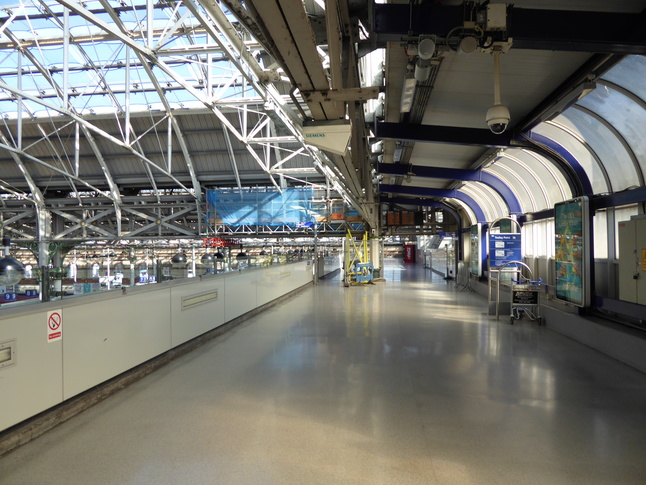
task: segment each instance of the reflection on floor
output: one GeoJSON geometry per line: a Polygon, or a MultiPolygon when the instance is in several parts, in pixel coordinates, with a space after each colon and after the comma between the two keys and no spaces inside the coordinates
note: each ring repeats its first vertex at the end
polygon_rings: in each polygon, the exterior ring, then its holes
{"type": "Polygon", "coordinates": [[[392,262],[385,269],[386,284],[344,288],[338,280],[323,283],[274,308],[151,375],[0,460],[1,484],[461,484],[646,484],[646,376],[548,329],[520,321],[513,326],[485,315],[486,301],[477,295],[455,291],[452,284],[419,267],[392,262]]]}

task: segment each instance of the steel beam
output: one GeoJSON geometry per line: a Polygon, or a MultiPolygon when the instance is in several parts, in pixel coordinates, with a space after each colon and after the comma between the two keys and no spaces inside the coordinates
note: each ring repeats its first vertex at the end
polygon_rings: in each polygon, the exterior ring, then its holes
{"type": "Polygon", "coordinates": [[[494,148],[506,148],[512,145],[512,139],[509,131],[502,134],[493,134],[489,129],[484,129],[430,125],[424,125],[388,122],[376,122],[376,137],[384,139],[394,139],[415,142],[441,143],[458,145],[479,146],[494,148]]]}
{"type": "MultiPolygon", "coordinates": [[[[645,13],[631,13],[576,11],[520,8],[509,5],[507,10],[508,14],[508,36],[513,38],[513,49],[536,49],[543,50],[630,54],[646,54],[646,31],[643,27],[646,22],[645,13]]],[[[374,4],[374,30],[379,41],[398,40],[405,36],[434,35],[445,38],[450,30],[464,23],[464,5],[442,5],[435,2],[426,2],[422,4],[374,4]]]]}
{"type": "Polygon", "coordinates": [[[444,202],[426,199],[417,199],[401,197],[389,197],[381,200],[381,203],[404,205],[410,205],[424,207],[431,207],[443,209],[453,216],[459,226],[460,226],[461,218],[458,212],[451,206],[444,202]]]}
{"type": "MultiPolygon", "coordinates": [[[[27,93],[21,92],[1,81],[0,82],[0,88],[9,91],[50,109],[65,115],[73,119],[83,126],[107,139],[116,145],[120,146],[139,158],[149,166],[162,173],[171,179],[180,187],[190,193],[190,190],[180,182],[171,174],[151,161],[128,145],[106,132],[93,125],[81,117],[67,109],[62,108],[40,99],[27,93]]],[[[58,170],[48,165],[51,168],[60,172],[69,177],[73,177],[73,175],[58,170]]],[[[29,158],[39,163],[43,163],[33,157],[29,158]]],[[[92,190],[99,190],[94,188],[92,190]]]]}
{"type": "Polygon", "coordinates": [[[379,191],[382,193],[391,193],[407,195],[433,197],[442,199],[447,198],[460,200],[468,206],[474,213],[478,222],[487,222],[484,213],[478,203],[472,197],[457,190],[447,189],[439,189],[420,187],[392,185],[388,184],[379,184],[379,191]]]}

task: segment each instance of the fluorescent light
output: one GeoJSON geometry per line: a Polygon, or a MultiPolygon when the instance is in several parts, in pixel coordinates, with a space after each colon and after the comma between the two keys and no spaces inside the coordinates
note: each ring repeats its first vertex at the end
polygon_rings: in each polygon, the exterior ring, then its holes
{"type": "Polygon", "coordinates": [[[409,77],[407,76],[404,80],[402,91],[400,111],[403,113],[407,113],[411,111],[417,80],[413,77],[409,77]]]}

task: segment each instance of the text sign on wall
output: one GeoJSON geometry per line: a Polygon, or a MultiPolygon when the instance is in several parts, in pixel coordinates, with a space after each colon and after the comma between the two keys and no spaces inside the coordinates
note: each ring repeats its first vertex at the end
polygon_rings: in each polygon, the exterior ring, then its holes
{"type": "Polygon", "coordinates": [[[521,234],[490,234],[489,243],[490,267],[494,268],[501,267],[505,264],[514,261],[522,261],[521,240],[521,234]]]}
{"type": "Polygon", "coordinates": [[[60,309],[47,312],[47,341],[50,342],[56,341],[62,339],[62,335],[63,313],[61,308],[60,309]]]}

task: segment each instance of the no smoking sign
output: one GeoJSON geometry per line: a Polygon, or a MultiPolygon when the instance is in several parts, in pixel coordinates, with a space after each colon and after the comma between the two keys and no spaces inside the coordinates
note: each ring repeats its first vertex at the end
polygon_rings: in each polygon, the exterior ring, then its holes
{"type": "Polygon", "coordinates": [[[62,309],[47,312],[47,338],[48,342],[58,341],[62,339],[62,332],[63,316],[62,309]]]}

